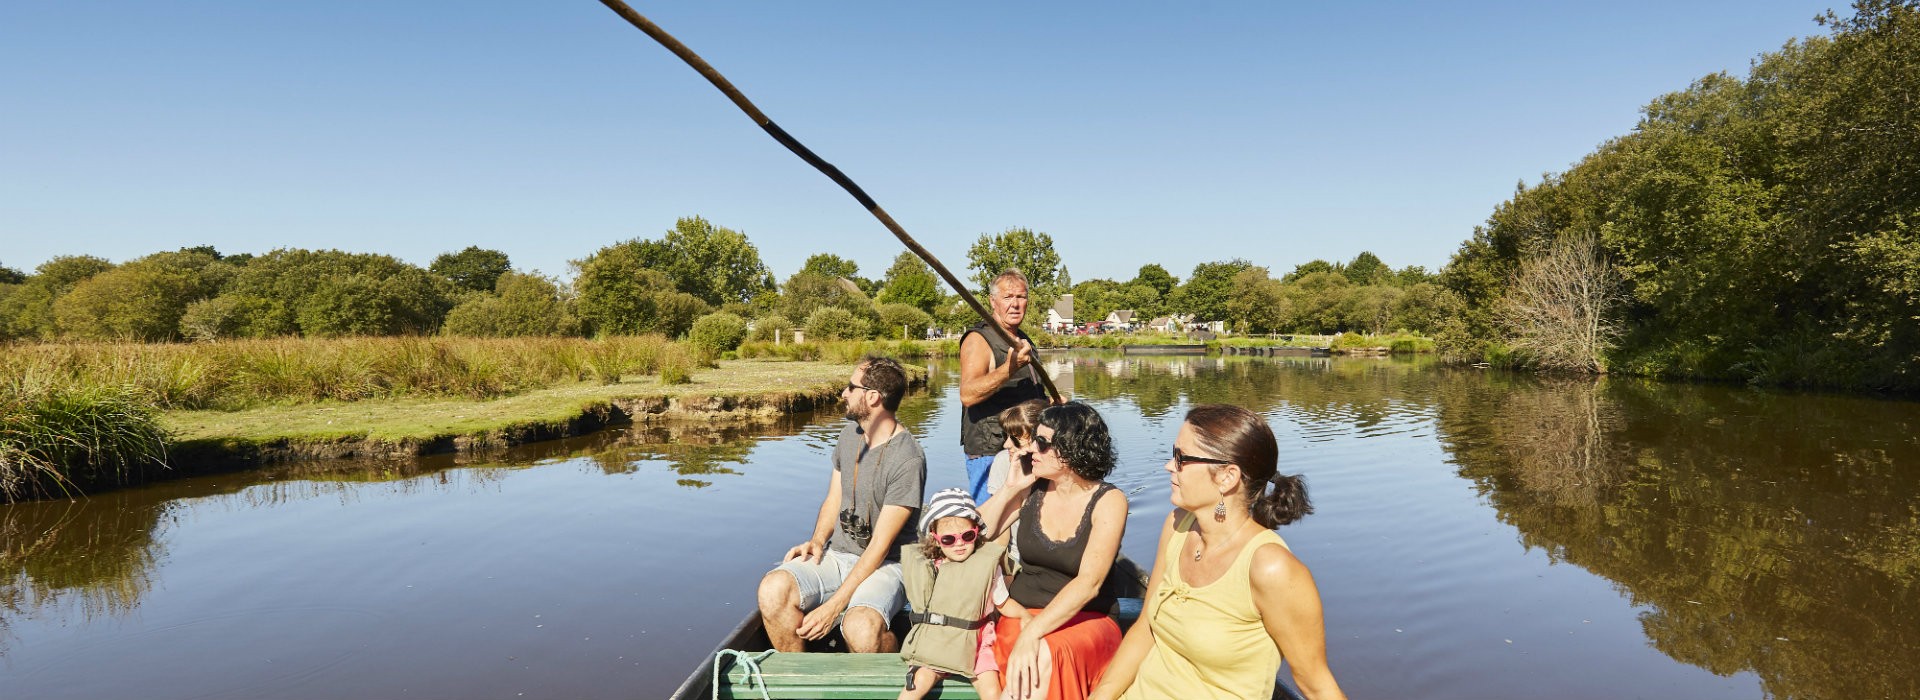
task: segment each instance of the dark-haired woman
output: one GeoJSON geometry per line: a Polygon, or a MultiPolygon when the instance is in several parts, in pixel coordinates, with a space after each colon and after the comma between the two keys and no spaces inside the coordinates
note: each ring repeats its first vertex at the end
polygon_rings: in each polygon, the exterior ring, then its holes
{"type": "Polygon", "coordinates": [[[1019,568],[1008,588],[1011,597],[1001,608],[1002,616],[996,628],[995,654],[1003,670],[1006,697],[1016,700],[1045,697],[1051,700],[1082,700],[1106,669],[1122,639],[1118,627],[1107,613],[1114,601],[1100,591],[1118,552],[1128,510],[1125,495],[1103,480],[1114,468],[1115,455],[1106,425],[1094,409],[1077,402],[1048,408],[1041,413],[1027,450],[1031,453],[1032,472],[1013,470],[1005,486],[980,509],[991,536],[1018,520],[1012,535],[1017,543],[1019,568]]]}
{"type": "Polygon", "coordinates": [[[1327,664],[1321,603],[1310,573],[1272,529],[1301,518],[1312,510],[1301,478],[1277,473],[1277,443],[1265,421],[1247,409],[1224,405],[1202,405],[1189,411],[1165,469],[1172,474],[1171,499],[1175,507],[1164,524],[1143,616],[1129,631],[1093,698],[1270,698],[1284,658],[1300,691],[1311,700],[1344,699],[1327,664]]]}

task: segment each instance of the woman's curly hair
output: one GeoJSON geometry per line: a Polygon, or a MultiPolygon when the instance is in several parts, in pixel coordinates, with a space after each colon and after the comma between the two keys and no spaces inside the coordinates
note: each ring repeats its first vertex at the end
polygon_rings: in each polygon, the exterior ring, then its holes
{"type": "Polygon", "coordinates": [[[1040,424],[1052,428],[1054,433],[1051,441],[1057,454],[1075,474],[1093,481],[1101,481],[1115,469],[1117,457],[1108,428],[1099,413],[1085,403],[1076,401],[1062,405],[1049,407],[1041,413],[1040,424]]]}

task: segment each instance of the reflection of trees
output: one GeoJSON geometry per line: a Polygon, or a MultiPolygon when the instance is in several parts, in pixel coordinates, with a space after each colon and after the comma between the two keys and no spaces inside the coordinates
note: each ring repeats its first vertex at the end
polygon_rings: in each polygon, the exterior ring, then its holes
{"type": "Polygon", "coordinates": [[[1427,398],[1450,373],[1440,370],[1420,371],[1430,360],[1338,360],[1315,358],[1123,356],[1117,353],[1076,354],[1076,390],[1080,398],[1091,400],[1123,399],[1137,404],[1145,417],[1163,417],[1182,404],[1230,403],[1263,413],[1276,412],[1303,423],[1366,431],[1377,426],[1400,421],[1409,410],[1426,411],[1427,398]]]}
{"type": "Polygon", "coordinates": [[[166,502],[126,505],[99,498],[82,501],[40,501],[0,506],[0,656],[5,653],[7,620],[36,610],[67,606],[88,618],[130,612],[151,585],[150,572],[159,555],[155,531],[165,522],[166,502]]]}
{"type": "Polygon", "coordinates": [[[1528,544],[1617,582],[1635,604],[1649,607],[1641,622],[1652,644],[1671,657],[1724,675],[1751,669],[1772,698],[1914,697],[1920,689],[1920,670],[1908,658],[1920,645],[1920,491],[1911,471],[1920,458],[1914,439],[1916,411],[1912,404],[1631,382],[1560,382],[1510,379],[1491,383],[1463,382],[1446,388],[1438,421],[1442,439],[1460,467],[1528,544]]]}

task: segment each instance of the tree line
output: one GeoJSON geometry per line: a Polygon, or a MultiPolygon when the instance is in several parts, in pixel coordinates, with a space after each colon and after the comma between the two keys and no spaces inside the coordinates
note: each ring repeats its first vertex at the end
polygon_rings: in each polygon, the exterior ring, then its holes
{"type": "MultiPolygon", "coordinates": [[[[570,280],[515,271],[506,253],[475,247],[440,255],[425,269],[385,255],[283,248],[266,253],[226,255],[206,246],[156,253],[118,264],[86,255],[55,257],[28,274],[0,267],[0,339],[172,341],[295,336],[322,337],[446,334],[487,337],[663,334],[717,339],[716,346],[738,345],[751,325],[762,336],[797,327],[820,339],[921,336],[930,328],[957,330],[977,322],[971,310],[944,286],[922,260],[905,251],[877,278],[863,277],[857,263],[833,253],[815,254],[784,281],[775,280],[746,234],[690,216],[657,238],[615,242],[571,263],[570,280]]],[[[1252,331],[1382,329],[1394,323],[1425,330],[1430,314],[1418,307],[1444,293],[1421,268],[1393,271],[1369,252],[1348,263],[1309,262],[1279,281],[1244,259],[1200,264],[1184,284],[1157,264],[1146,264],[1130,282],[1095,279],[1072,285],[1048,234],[1016,228],[982,236],[968,253],[973,282],[981,289],[1002,269],[1022,269],[1032,282],[1029,321],[1036,329],[1060,294],[1075,293],[1078,321],[1099,321],[1114,309],[1131,309],[1141,316],[1180,314],[1199,320],[1227,320],[1252,331]]]]}
{"type": "Polygon", "coordinates": [[[1653,375],[1909,391],[1920,389],[1920,2],[1860,0],[1849,18],[1830,12],[1815,20],[1830,31],[1759,56],[1744,80],[1719,72],[1651,102],[1633,132],[1606,142],[1566,171],[1518,189],[1456,253],[1440,278],[1466,305],[1444,342],[1462,354],[1519,359],[1547,366],[1653,375]]]}

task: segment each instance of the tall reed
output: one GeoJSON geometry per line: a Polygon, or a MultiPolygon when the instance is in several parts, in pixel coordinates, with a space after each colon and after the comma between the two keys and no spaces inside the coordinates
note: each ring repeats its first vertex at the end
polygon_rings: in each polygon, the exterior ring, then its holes
{"type": "Polygon", "coordinates": [[[486,399],[591,379],[613,383],[628,375],[657,375],[662,349],[675,345],[659,335],[594,339],[568,338],[489,339],[433,337],[238,340],[196,344],[74,343],[11,345],[0,356],[0,382],[31,376],[51,386],[70,388],[118,387],[159,408],[235,410],[262,405],[409,397],[456,397],[486,399]]]}
{"type": "Polygon", "coordinates": [[[55,386],[29,377],[0,382],[0,502],[72,492],[94,485],[127,483],[140,477],[145,469],[165,464],[167,438],[150,405],[129,389],[109,387],[72,388],[55,386]]]}

